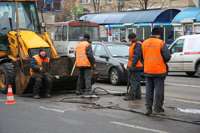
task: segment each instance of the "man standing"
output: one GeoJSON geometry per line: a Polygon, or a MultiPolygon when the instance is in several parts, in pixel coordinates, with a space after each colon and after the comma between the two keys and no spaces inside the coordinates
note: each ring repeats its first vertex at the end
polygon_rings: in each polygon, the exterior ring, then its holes
{"type": "Polygon", "coordinates": [[[167,74],[167,64],[166,64],[170,59],[170,53],[167,47],[164,42],[160,38],[162,33],[162,29],[160,28],[154,28],[152,31],[152,36],[148,39],[143,42],[142,47],[142,54],[144,65],[144,73],[146,77],[147,82],[146,87],[146,106],[147,112],[144,114],[148,115],[152,114],[152,109],[153,101],[155,101],[154,106],[154,111],[157,113],[164,112],[163,106],[164,98],[164,81],[167,74]],[[155,97],[154,95],[155,93],[155,97]]]}
{"type": "Polygon", "coordinates": [[[141,74],[143,70],[143,66],[140,60],[141,58],[141,45],[140,43],[136,41],[136,34],[132,33],[130,33],[128,37],[130,42],[131,42],[129,49],[129,53],[128,66],[127,64],[128,70],[128,82],[130,83],[131,87],[128,92],[128,96],[126,100],[130,100],[141,99],[141,87],[140,83],[141,79],[141,74]]]}
{"type": "Polygon", "coordinates": [[[91,90],[92,90],[92,86],[91,82],[92,78],[92,70],[91,70],[95,65],[95,60],[94,58],[92,49],[90,40],[90,36],[88,34],[84,34],[83,39],[77,46],[76,49],[76,62],[75,60],[76,66],[79,70],[79,75],[77,85],[77,89],[76,93],[79,94],[90,94],[91,90]]]}
{"type": "Polygon", "coordinates": [[[33,97],[37,99],[41,98],[40,97],[41,89],[45,89],[45,96],[47,97],[51,97],[50,93],[52,86],[52,82],[50,74],[48,73],[49,69],[49,66],[50,60],[47,56],[47,54],[42,48],[39,52],[39,54],[34,56],[33,57],[31,61],[31,80],[34,80],[33,87],[33,97]],[[44,87],[43,85],[44,82],[44,87]]]}

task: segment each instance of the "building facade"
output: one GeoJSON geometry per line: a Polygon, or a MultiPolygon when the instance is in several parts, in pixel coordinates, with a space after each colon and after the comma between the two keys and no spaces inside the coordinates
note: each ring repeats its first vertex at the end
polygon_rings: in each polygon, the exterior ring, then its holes
{"type": "Polygon", "coordinates": [[[68,8],[70,4],[74,5],[80,5],[89,12],[91,13],[98,12],[107,12],[126,11],[139,9],[143,9],[162,8],[174,8],[174,7],[178,8],[187,7],[191,7],[198,6],[198,1],[200,0],[149,0],[148,4],[146,5],[142,3],[142,4],[138,1],[140,0],[72,0],[74,1],[68,0],[38,0],[39,5],[40,9],[42,9],[46,11],[57,11],[64,10],[64,8],[68,8]]]}
{"type": "Polygon", "coordinates": [[[175,8],[191,7],[198,6],[198,0],[149,0],[148,4],[146,5],[142,3],[142,4],[138,1],[140,0],[77,0],[77,4],[83,5],[82,6],[90,11],[90,13],[99,12],[108,12],[125,11],[141,9],[145,9],[162,8],[175,8]],[[94,2],[94,1],[97,1],[95,5],[94,2]],[[95,8],[96,6],[96,10],[95,12],[95,8]]]}
{"type": "Polygon", "coordinates": [[[168,8],[174,8],[191,7],[198,6],[198,1],[200,0],[149,0],[148,5],[142,4],[138,1],[140,0],[38,0],[38,6],[42,11],[46,12],[46,17],[50,16],[51,18],[55,18],[55,21],[63,21],[71,19],[74,19],[74,16],[73,11],[75,7],[79,7],[83,8],[83,10],[82,14],[93,13],[112,12],[125,11],[129,11],[134,10],[143,9],[168,8]]]}

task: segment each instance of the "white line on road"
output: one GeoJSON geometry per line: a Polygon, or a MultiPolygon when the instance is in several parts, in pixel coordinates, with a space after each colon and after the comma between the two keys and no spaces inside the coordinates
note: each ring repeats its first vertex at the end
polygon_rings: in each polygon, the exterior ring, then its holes
{"type": "Polygon", "coordinates": [[[177,108],[177,110],[181,111],[181,112],[195,114],[200,114],[200,109],[187,109],[177,108]]]}
{"type": "Polygon", "coordinates": [[[159,130],[153,129],[148,128],[135,125],[132,125],[124,123],[112,121],[112,122],[109,123],[121,126],[133,128],[143,130],[152,132],[157,133],[167,133],[169,132],[159,130]]]}
{"type": "Polygon", "coordinates": [[[174,98],[169,96],[170,99],[173,100],[180,102],[189,103],[196,104],[200,105],[200,102],[191,100],[187,100],[179,98],[174,98]]]}
{"type": "Polygon", "coordinates": [[[200,88],[200,84],[199,86],[195,85],[190,85],[180,84],[174,83],[166,82],[166,85],[169,85],[181,87],[189,87],[196,88],[200,88]]]}
{"type": "Polygon", "coordinates": [[[62,113],[66,112],[63,110],[51,108],[43,107],[45,106],[40,106],[40,109],[51,111],[62,113]]]}

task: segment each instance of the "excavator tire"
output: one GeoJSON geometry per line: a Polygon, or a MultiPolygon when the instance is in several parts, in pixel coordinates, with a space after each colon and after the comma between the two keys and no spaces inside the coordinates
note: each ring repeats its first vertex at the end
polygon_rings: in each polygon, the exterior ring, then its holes
{"type": "MultiPolygon", "coordinates": [[[[7,93],[7,86],[8,84],[12,84],[13,85],[15,81],[15,69],[13,63],[9,62],[5,62],[5,63],[0,64],[0,88],[1,92],[6,93],[7,93]]],[[[15,94],[15,90],[13,90],[14,92],[15,94]]]]}

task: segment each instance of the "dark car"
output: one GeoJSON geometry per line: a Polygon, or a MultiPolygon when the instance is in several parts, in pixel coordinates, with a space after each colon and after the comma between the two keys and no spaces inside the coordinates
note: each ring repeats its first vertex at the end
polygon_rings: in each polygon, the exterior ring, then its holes
{"type": "Polygon", "coordinates": [[[96,61],[96,70],[99,75],[99,78],[102,79],[108,79],[113,85],[117,85],[123,82],[126,82],[127,80],[127,71],[128,55],[128,51],[129,47],[124,43],[105,42],[93,42],[92,45],[94,54],[96,61]]]}

